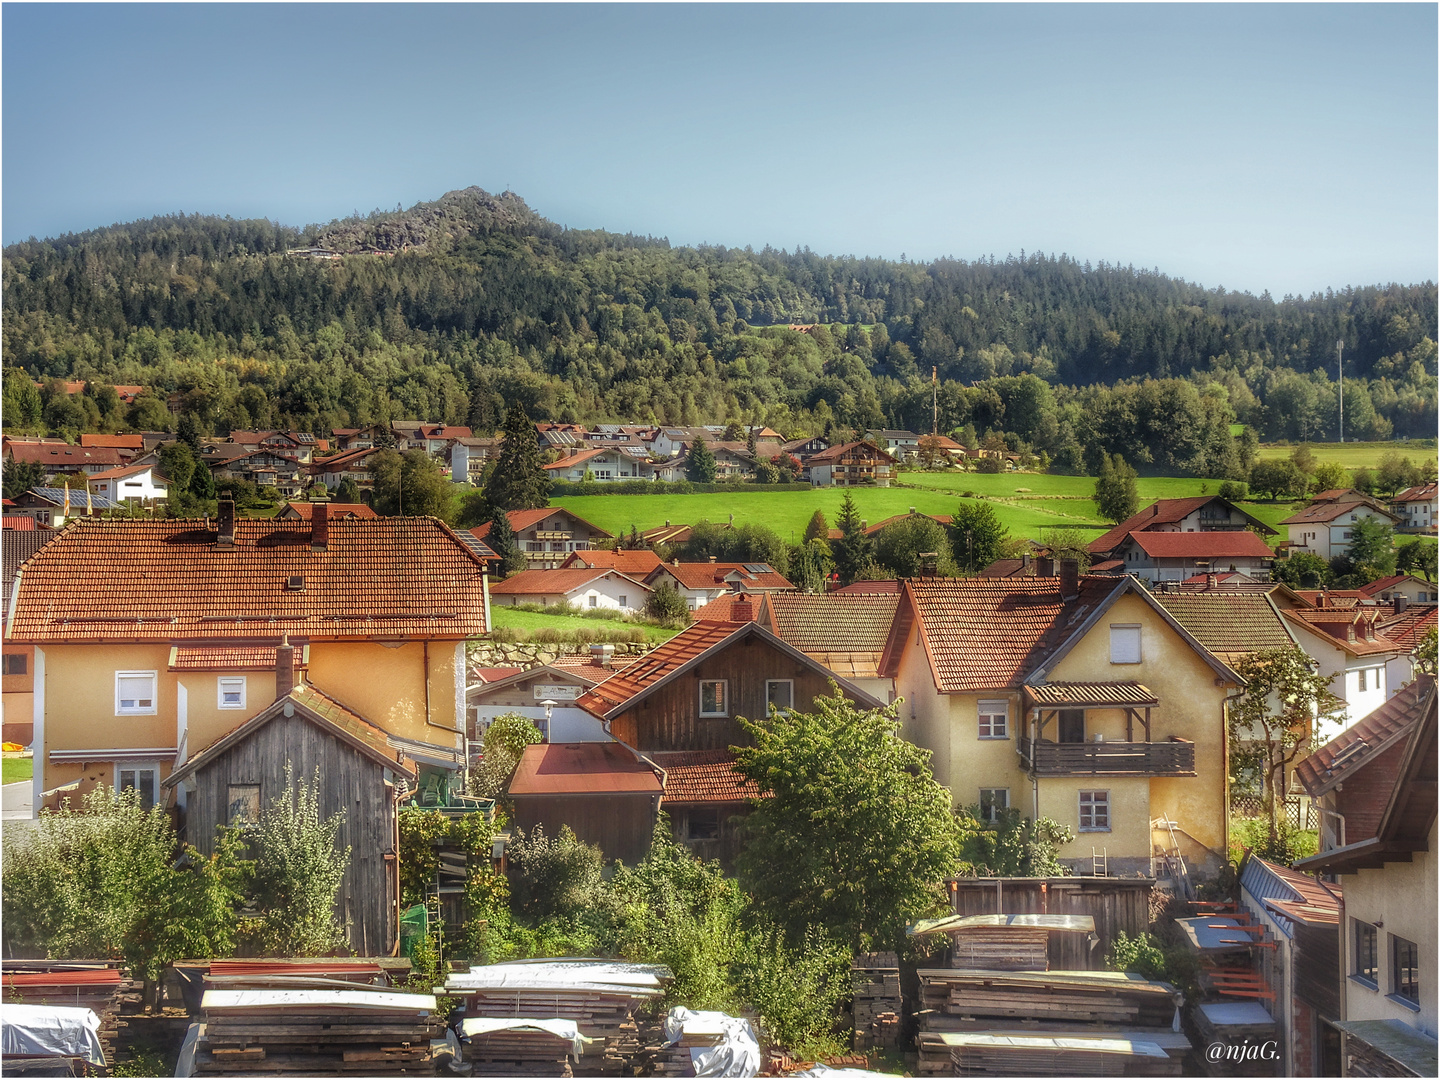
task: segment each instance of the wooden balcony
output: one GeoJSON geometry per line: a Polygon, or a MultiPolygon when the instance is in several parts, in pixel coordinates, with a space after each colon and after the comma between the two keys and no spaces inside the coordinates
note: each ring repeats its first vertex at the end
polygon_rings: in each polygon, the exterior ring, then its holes
{"type": "Polygon", "coordinates": [[[1173,737],[1163,742],[1107,742],[1059,743],[1043,740],[1036,742],[1026,738],[1020,738],[1018,749],[1025,767],[1040,777],[1125,776],[1195,776],[1194,742],[1173,737]]]}

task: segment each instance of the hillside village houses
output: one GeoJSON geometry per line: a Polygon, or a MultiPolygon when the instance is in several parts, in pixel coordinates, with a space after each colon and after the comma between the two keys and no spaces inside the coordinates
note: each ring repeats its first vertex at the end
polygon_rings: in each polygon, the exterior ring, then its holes
{"type": "Polygon", "coordinates": [[[1402,520],[1365,494],[1347,489],[1335,489],[1319,493],[1306,508],[1282,520],[1281,524],[1288,528],[1290,553],[1309,552],[1326,561],[1349,550],[1354,525],[1363,520],[1370,520],[1394,527],[1402,520]]]}
{"type": "Polygon", "coordinates": [[[1440,524],[1440,485],[1434,481],[1409,488],[1399,493],[1390,500],[1391,509],[1399,518],[1398,530],[1435,535],[1440,524]]]}

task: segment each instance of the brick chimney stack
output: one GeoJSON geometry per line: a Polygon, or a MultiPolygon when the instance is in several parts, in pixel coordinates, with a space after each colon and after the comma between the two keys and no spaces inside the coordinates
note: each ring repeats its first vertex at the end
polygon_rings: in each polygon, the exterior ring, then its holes
{"type": "Polygon", "coordinates": [[[1036,577],[1051,577],[1055,576],[1055,566],[1053,557],[1039,557],[1036,561],[1036,577]]]}
{"type": "Polygon", "coordinates": [[[328,504],[324,503],[313,504],[312,515],[312,531],[311,550],[318,552],[328,551],[328,504]]]}
{"type": "Polygon", "coordinates": [[[276,701],[280,700],[289,695],[294,686],[294,648],[288,641],[288,634],[283,634],[281,643],[276,647],[276,701]]]}
{"type": "Polygon", "coordinates": [[[731,610],[730,622],[743,624],[754,621],[754,605],[746,594],[740,593],[733,602],[731,610]]]}
{"type": "Polygon", "coordinates": [[[1408,597],[1401,593],[1397,592],[1393,598],[1393,614],[1398,615],[1402,614],[1407,610],[1408,604],[1408,597]]]}
{"type": "Polygon", "coordinates": [[[1059,578],[1060,592],[1062,600],[1074,599],[1079,596],[1078,581],[1079,567],[1078,560],[1071,558],[1059,560],[1059,578]]]}
{"type": "Polygon", "coordinates": [[[217,532],[217,547],[222,548],[233,548],[235,541],[235,502],[230,499],[223,499],[218,501],[217,532]]]}

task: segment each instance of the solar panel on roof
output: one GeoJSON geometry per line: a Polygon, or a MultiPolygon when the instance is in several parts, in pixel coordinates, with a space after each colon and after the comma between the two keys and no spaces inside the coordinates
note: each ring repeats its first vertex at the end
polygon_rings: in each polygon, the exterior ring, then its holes
{"type": "Polygon", "coordinates": [[[768,574],[772,572],[771,568],[767,564],[753,563],[748,564],[743,564],[743,567],[746,572],[754,574],[768,574]]]}

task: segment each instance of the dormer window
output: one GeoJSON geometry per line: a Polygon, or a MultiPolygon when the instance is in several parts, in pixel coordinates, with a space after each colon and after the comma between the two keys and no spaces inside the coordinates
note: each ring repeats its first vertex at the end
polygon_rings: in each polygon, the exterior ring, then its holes
{"type": "Polygon", "coordinates": [[[293,575],[286,578],[285,587],[287,591],[304,591],[305,587],[305,579],[303,575],[293,575]]]}

